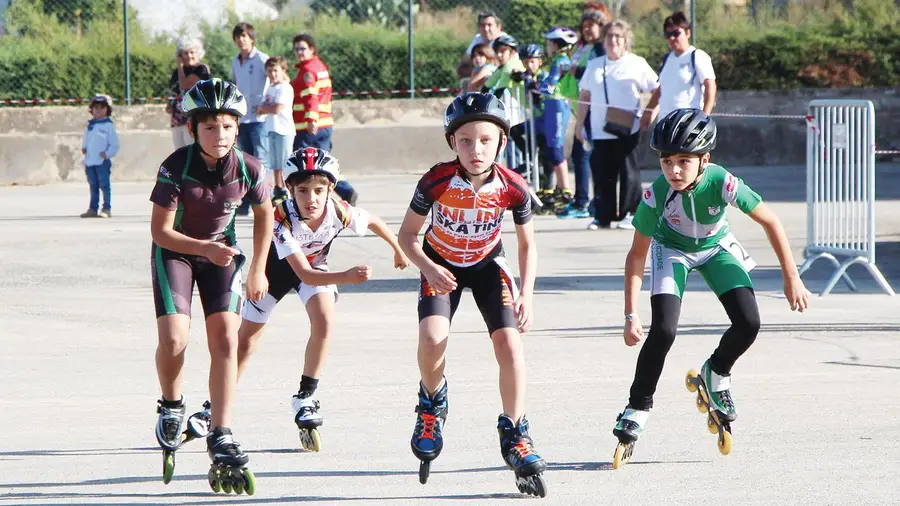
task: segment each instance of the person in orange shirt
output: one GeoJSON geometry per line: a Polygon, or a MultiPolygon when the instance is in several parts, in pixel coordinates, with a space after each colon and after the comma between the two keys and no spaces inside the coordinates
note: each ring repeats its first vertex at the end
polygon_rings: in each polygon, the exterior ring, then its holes
{"type": "MultiPolygon", "coordinates": [[[[330,73],[327,67],[318,55],[314,38],[308,34],[299,34],[293,38],[293,50],[298,62],[295,66],[299,71],[291,84],[295,92],[293,111],[296,133],[293,144],[294,152],[309,147],[313,147],[332,153],[332,137],[334,120],[332,114],[332,85],[330,73]]],[[[359,195],[347,181],[342,179],[336,184],[335,193],[351,205],[355,205],[359,195]]]]}

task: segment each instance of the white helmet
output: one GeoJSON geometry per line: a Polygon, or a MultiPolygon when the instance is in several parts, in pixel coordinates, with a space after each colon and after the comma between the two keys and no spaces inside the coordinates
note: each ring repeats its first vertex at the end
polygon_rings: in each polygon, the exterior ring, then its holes
{"type": "Polygon", "coordinates": [[[285,181],[292,175],[297,173],[318,174],[325,175],[335,185],[339,178],[339,164],[336,158],[332,156],[329,152],[313,147],[308,147],[296,151],[290,155],[286,161],[282,174],[285,181]]]}
{"type": "Polygon", "coordinates": [[[578,37],[575,31],[565,26],[556,26],[545,33],[543,38],[553,40],[561,40],[566,45],[572,45],[576,43],[578,39],[578,37]]]}

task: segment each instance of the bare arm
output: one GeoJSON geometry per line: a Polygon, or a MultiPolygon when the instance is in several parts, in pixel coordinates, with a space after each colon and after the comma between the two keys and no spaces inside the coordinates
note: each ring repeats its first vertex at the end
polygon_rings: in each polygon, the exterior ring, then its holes
{"type": "Polygon", "coordinates": [[[347,277],[346,272],[325,272],[312,268],[305,256],[301,252],[290,255],[286,259],[291,267],[302,283],[311,286],[325,286],[333,284],[344,284],[347,277]]]}
{"type": "Polygon", "coordinates": [[[472,76],[468,86],[468,91],[479,91],[488,78],[495,71],[491,69],[486,65],[472,76]]]}
{"type": "Polygon", "coordinates": [[[368,229],[370,230],[390,245],[395,252],[402,252],[402,250],[396,236],[384,222],[377,216],[370,214],[368,218],[368,229]]]}
{"type": "Polygon", "coordinates": [[[581,90],[579,96],[579,101],[577,109],[576,120],[575,138],[580,142],[584,140],[582,131],[588,112],[589,104],[591,100],[591,93],[586,90],[581,90]]]}
{"type": "Polygon", "coordinates": [[[434,262],[426,256],[421,244],[418,239],[418,234],[425,222],[427,216],[422,216],[410,209],[408,209],[398,234],[398,242],[401,249],[409,258],[412,263],[422,272],[424,272],[436,266],[434,262]]]}
{"type": "Polygon", "coordinates": [[[625,271],[625,283],[624,287],[625,295],[625,306],[624,310],[625,314],[637,314],[638,300],[643,280],[647,254],[651,242],[651,238],[644,235],[639,232],[635,231],[631,248],[626,256],[625,271]]]}
{"type": "Polygon", "coordinates": [[[779,261],[784,279],[784,293],[792,309],[802,312],[809,306],[809,293],[802,281],[791,251],[790,245],[781,221],[765,203],[761,202],[748,214],[751,218],[762,226],[773,249],[779,261]]]}
{"type": "Polygon", "coordinates": [[[274,213],[271,201],[267,199],[261,204],[252,206],[254,218],[253,233],[253,258],[250,265],[250,272],[264,272],[266,260],[267,259],[272,238],[272,231],[274,227],[274,213]]]}
{"type": "Polygon", "coordinates": [[[657,106],[658,106],[661,93],[661,87],[658,86],[652,93],[648,103],[645,108],[641,118],[640,126],[641,130],[646,130],[652,121],[655,114],[657,106]]]}
{"type": "Polygon", "coordinates": [[[150,227],[152,240],[159,246],[165,249],[178,253],[201,256],[206,256],[206,249],[210,241],[194,239],[174,230],[174,223],[176,212],[154,203],[152,210],[150,227]]]}
{"type": "Polygon", "coordinates": [[[527,224],[516,226],[516,231],[518,246],[518,257],[520,274],[521,290],[522,295],[526,295],[530,296],[533,294],[536,274],[537,256],[536,244],[535,239],[533,221],[529,221],[527,224]]]}
{"type": "Polygon", "coordinates": [[[704,92],[703,111],[707,114],[711,114],[712,111],[716,103],[717,97],[717,85],[715,79],[706,79],[704,82],[704,92]]]}

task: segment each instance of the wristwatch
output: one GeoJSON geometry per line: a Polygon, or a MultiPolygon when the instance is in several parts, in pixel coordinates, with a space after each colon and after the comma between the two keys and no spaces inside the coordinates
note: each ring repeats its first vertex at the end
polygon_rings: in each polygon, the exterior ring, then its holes
{"type": "Polygon", "coordinates": [[[636,313],[627,313],[629,314],[625,314],[625,320],[628,321],[633,321],[636,316],[637,316],[636,313]]]}

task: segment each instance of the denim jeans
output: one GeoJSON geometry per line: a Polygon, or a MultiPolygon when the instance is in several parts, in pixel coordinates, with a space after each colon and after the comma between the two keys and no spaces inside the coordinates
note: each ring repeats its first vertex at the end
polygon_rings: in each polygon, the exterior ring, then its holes
{"type": "Polygon", "coordinates": [[[308,147],[314,147],[330,152],[332,151],[332,139],[333,127],[319,128],[315,134],[311,134],[306,130],[297,131],[293,144],[294,151],[308,147]]]}
{"type": "Polygon", "coordinates": [[[100,202],[100,193],[102,189],[103,195],[103,210],[111,210],[111,190],[110,186],[111,160],[105,159],[101,165],[86,166],[86,174],[90,189],[90,202],[89,209],[96,212],[99,208],[100,202]]]}

